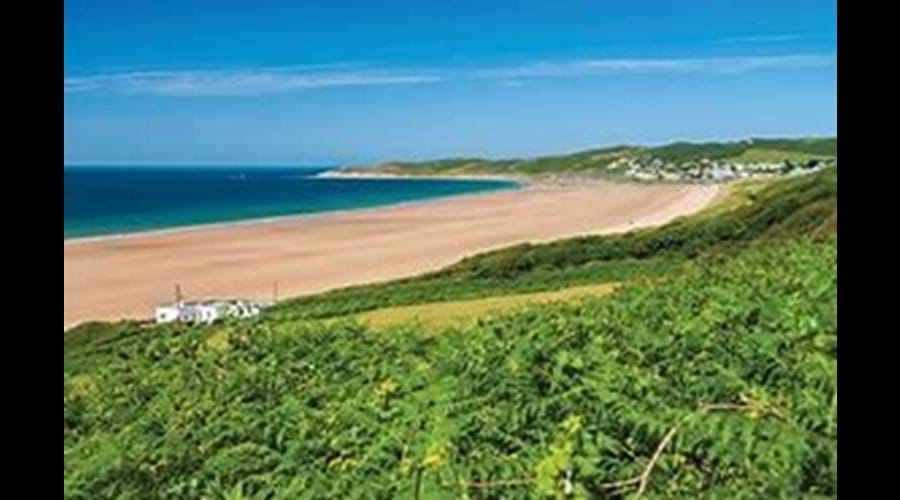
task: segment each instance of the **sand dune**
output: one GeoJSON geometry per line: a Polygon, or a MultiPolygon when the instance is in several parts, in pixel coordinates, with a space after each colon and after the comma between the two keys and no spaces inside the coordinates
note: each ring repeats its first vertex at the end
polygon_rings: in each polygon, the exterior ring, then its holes
{"type": "Polygon", "coordinates": [[[188,298],[234,297],[271,300],[275,281],[281,298],[323,291],[332,288],[404,277],[445,266],[473,253],[527,241],[543,241],[581,234],[618,232],[633,227],[660,224],[702,208],[713,200],[719,189],[711,186],[631,185],[601,183],[582,186],[534,186],[518,191],[453,198],[423,203],[239,225],[189,229],[181,231],[64,243],[64,324],[66,328],[83,321],[150,317],[155,304],[171,300],[176,282],[188,298]]]}

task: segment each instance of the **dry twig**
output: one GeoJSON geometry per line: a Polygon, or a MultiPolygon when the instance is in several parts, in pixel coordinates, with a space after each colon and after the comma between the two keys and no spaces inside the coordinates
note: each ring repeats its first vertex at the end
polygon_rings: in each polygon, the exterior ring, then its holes
{"type": "Polygon", "coordinates": [[[691,418],[697,415],[704,415],[713,411],[729,411],[744,412],[754,409],[761,409],[765,413],[774,415],[780,418],[784,418],[784,413],[779,409],[770,405],[760,407],[747,397],[741,396],[742,404],[725,403],[703,404],[699,405],[697,412],[686,416],[676,425],[669,430],[657,446],[650,460],[640,475],[628,479],[600,484],[600,488],[617,490],[635,484],[639,485],[635,497],[641,497],[646,490],[650,476],[662,453],[674,437],[678,430],[691,418]]]}
{"type": "Polygon", "coordinates": [[[489,488],[507,486],[513,486],[531,483],[532,479],[516,479],[512,480],[504,480],[481,482],[473,482],[461,481],[457,484],[465,488],[489,488]]]}

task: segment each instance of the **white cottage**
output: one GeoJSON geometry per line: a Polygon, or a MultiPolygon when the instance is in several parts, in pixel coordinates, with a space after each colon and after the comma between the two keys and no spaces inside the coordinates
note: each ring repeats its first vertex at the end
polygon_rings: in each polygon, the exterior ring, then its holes
{"type": "Polygon", "coordinates": [[[178,302],[157,307],[155,311],[155,318],[157,323],[183,322],[190,323],[211,323],[217,320],[229,317],[234,318],[246,318],[258,315],[261,311],[263,305],[253,302],[233,300],[229,301],[210,301],[178,302]]]}

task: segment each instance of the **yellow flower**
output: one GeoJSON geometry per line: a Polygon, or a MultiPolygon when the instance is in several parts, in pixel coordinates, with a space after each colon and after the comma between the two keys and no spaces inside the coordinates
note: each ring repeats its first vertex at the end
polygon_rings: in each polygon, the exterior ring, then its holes
{"type": "Polygon", "coordinates": [[[73,400],[80,398],[84,398],[86,399],[95,397],[98,393],[98,389],[97,385],[92,377],[88,375],[78,375],[71,378],[65,390],[64,398],[73,400]]]}
{"type": "Polygon", "coordinates": [[[446,454],[445,450],[441,447],[437,447],[429,450],[422,462],[422,465],[425,467],[438,468],[446,462],[446,454]]]}
{"type": "Polygon", "coordinates": [[[387,379],[380,384],[376,389],[376,394],[380,397],[385,397],[396,392],[399,386],[396,382],[391,379],[387,379]]]}

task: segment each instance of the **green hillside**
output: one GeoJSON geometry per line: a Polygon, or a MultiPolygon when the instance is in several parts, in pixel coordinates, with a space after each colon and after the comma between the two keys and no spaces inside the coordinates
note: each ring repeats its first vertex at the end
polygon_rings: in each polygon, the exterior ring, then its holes
{"type": "Polygon", "coordinates": [[[621,281],[636,277],[650,277],[671,274],[692,258],[717,253],[732,252],[752,242],[797,236],[826,237],[836,233],[836,205],[837,175],[835,167],[816,174],[789,179],[769,184],[751,184],[749,188],[736,188],[727,203],[727,210],[717,207],[663,226],[620,235],[595,236],[567,239],[540,245],[520,245],[471,257],[440,271],[413,278],[382,284],[354,287],[283,303],[269,314],[280,319],[321,318],[354,313],[381,307],[548,290],[579,284],[621,281]]]}
{"type": "Polygon", "coordinates": [[[524,245],[477,256],[428,275],[285,302],[256,320],[206,326],[88,325],[64,335],[64,494],[66,498],[605,498],[831,498],[836,497],[836,169],[832,167],[814,174],[736,188],[727,203],[661,227],[622,235],[576,238],[543,245],[524,245]],[[435,332],[400,323],[374,329],[354,318],[360,312],[417,304],[473,305],[466,300],[603,284],[624,283],[614,293],[600,298],[581,297],[564,303],[537,305],[435,332]]]}
{"type": "Polygon", "coordinates": [[[769,139],[753,138],[745,141],[696,143],[680,142],[656,147],[634,146],[618,146],[563,155],[557,155],[526,159],[489,160],[474,158],[445,159],[420,162],[391,162],[367,168],[346,168],[345,170],[355,172],[376,172],[394,174],[431,176],[440,175],[558,175],[589,174],[614,179],[622,178],[622,172],[609,168],[615,161],[624,159],[648,161],[655,159],[666,162],[673,162],[677,165],[707,160],[717,160],[753,163],[758,162],[779,163],[785,161],[800,163],[812,160],[827,160],[836,158],[837,138],[769,139]]]}

